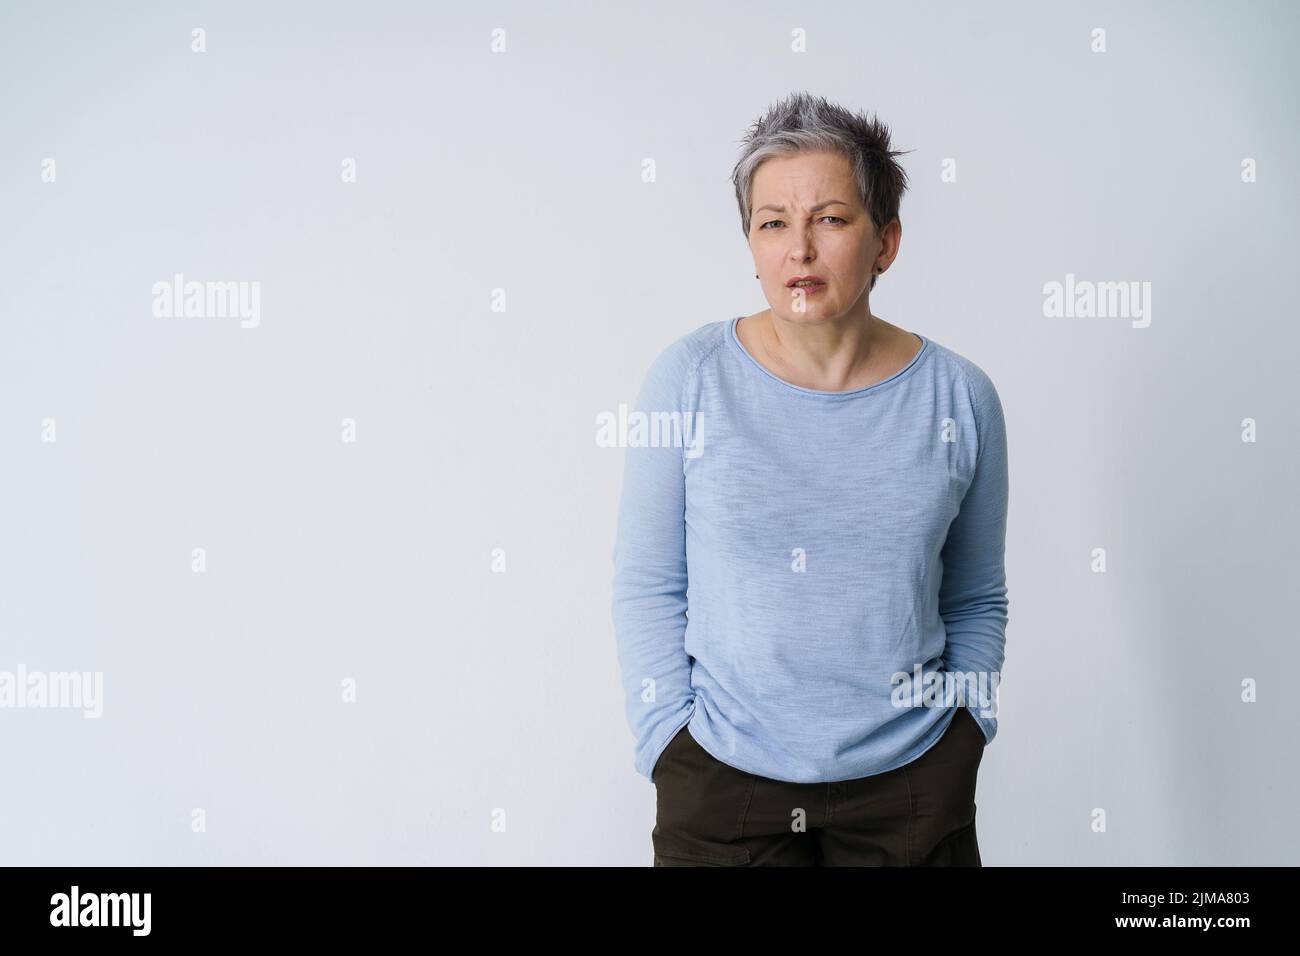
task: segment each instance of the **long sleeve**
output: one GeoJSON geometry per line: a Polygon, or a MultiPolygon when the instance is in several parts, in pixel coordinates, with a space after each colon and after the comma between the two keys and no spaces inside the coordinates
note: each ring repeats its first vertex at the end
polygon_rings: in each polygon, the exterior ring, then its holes
{"type": "MultiPolygon", "coordinates": [[[[990,682],[978,692],[992,696],[986,705],[996,712],[996,684],[1003,666],[1008,606],[1004,559],[1008,503],[1008,457],[1004,413],[997,391],[986,375],[975,369],[971,381],[978,445],[975,471],[941,552],[943,576],[939,593],[939,612],[946,629],[945,670],[955,674],[975,674],[990,682]]],[[[980,714],[986,702],[967,698],[966,703],[990,743],[997,732],[997,717],[980,714]]]]}
{"type": "MultiPolygon", "coordinates": [[[[684,642],[687,620],[687,568],[685,548],[685,509],[684,448],[639,446],[630,437],[625,453],[623,482],[614,555],[612,610],[628,723],[635,737],[635,769],[652,781],[655,762],[677,731],[689,721],[694,703],[691,676],[692,660],[686,652],[684,642]]],[[[690,369],[689,351],[677,346],[662,352],[649,370],[632,413],[688,413],[684,400],[690,369]]]]}

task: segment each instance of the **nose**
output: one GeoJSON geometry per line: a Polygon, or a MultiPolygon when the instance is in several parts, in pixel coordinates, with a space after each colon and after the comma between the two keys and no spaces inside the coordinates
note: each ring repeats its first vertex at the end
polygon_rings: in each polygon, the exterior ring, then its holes
{"type": "Polygon", "coordinates": [[[792,233],[793,237],[790,253],[792,261],[799,262],[807,262],[815,258],[815,251],[812,244],[811,231],[798,226],[792,233]]]}

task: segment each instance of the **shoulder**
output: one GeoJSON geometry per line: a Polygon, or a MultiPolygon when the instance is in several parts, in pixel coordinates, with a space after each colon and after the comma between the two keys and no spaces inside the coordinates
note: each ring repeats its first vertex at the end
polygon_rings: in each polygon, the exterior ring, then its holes
{"type": "Polygon", "coordinates": [[[935,357],[951,377],[951,393],[956,400],[964,400],[967,405],[974,424],[977,461],[992,462],[995,475],[1000,469],[1005,475],[1007,444],[1007,430],[1003,407],[997,390],[990,376],[972,360],[936,343],[931,343],[936,346],[935,357]]]}
{"type": "Polygon", "coordinates": [[[954,386],[967,395],[975,412],[979,415],[1001,414],[1001,404],[998,392],[990,376],[975,362],[963,355],[931,339],[931,346],[934,352],[932,359],[954,386]]]}
{"type": "Polygon", "coordinates": [[[651,363],[646,378],[646,388],[658,394],[679,394],[698,374],[701,367],[711,356],[715,355],[724,342],[728,331],[729,320],[718,320],[703,325],[671,342],[658,353],[651,363]]]}
{"type": "Polygon", "coordinates": [[[724,343],[728,330],[729,320],[718,320],[703,325],[673,341],[662,350],[656,359],[656,364],[663,364],[693,372],[724,343]]]}

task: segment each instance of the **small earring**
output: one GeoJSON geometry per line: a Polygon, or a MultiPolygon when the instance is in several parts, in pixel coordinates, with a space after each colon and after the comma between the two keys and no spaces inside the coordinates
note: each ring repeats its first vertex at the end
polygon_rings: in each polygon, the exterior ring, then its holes
{"type": "Polygon", "coordinates": [[[757,274],[755,274],[755,278],[759,278],[759,275],[757,274]]]}

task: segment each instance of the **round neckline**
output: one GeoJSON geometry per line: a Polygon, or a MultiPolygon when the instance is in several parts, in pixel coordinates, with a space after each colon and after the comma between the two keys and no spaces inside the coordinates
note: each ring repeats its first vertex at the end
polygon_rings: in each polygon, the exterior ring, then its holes
{"type": "Polygon", "coordinates": [[[765,377],[785,388],[800,394],[817,397],[839,399],[852,397],[874,392],[897,382],[911,373],[931,351],[931,342],[926,336],[916,332],[909,333],[920,339],[922,343],[921,347],[908,364],[891,376],[873,384],[856,389],[844,391],[830,391],[806,388],[789,382],[779,377],[751,355],[741,342],[736,331],[739,321],[745,316],[739,316],[731,319],[728,325],[728,336],[733,346],[748,363],[765,377]]]}

